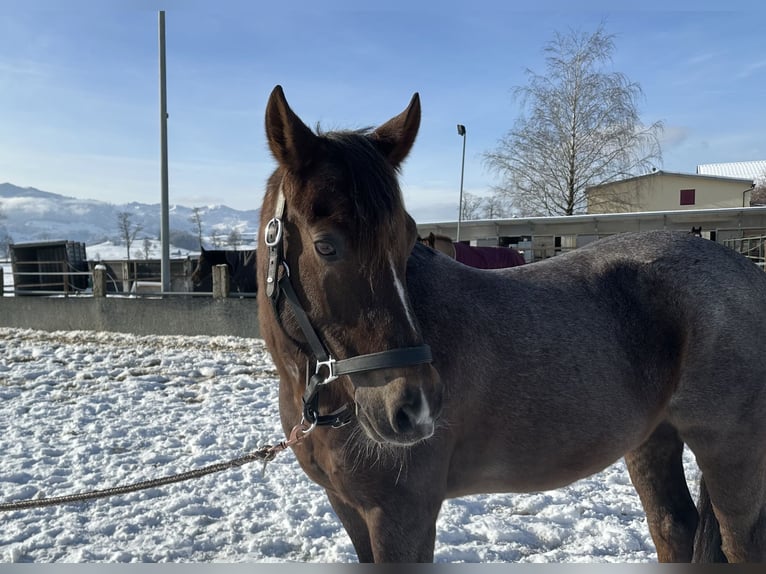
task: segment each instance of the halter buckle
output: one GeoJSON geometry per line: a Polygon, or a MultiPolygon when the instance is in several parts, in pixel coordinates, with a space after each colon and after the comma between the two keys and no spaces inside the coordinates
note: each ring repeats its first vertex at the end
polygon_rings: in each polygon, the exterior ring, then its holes
{"type": "Polygon", "coordinates": [[[327,370],[327,375],[319,385],[324,385],[329,383],[333,381],[338,378],[335,368],[336,361],[333,357],[328,357],[328,359],[324,361],[317,361],[315,370],[315,374],[320,374],[320,370],[325,366],[327,370]]]}
{"type": "Polygon", "coordinates": [[[265,244],[269,247],[274,247],[278,245],[282,239],[283,229],[282,219],[274,217],[267,224],[264,235],[265,244]]]}

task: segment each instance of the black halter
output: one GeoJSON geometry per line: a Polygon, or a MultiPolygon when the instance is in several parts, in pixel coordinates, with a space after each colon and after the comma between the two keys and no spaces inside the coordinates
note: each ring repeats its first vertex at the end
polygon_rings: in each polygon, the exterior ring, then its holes
{"type": "Polygon", "coordinates": [[[306,389],[303,396],[303,418],[310,425],[339,427],[348,423],[354,415],[349,403],[327,415],[318,415],[318,392],[320,387],[331,382],[340,376],[388,368],[411,366],[430,363],[432,359],[430,347],[425,344],[419,346],[399,348],[337,360],[332,357],[314,329],[294,290],[290,281],[290,271],[284,259],[283,248],[283,220],[286,204],[284,194],[280,183],[274,217],[268,222],[265,232],[265,244],[268,249],[268,266],[266,282],[266,294],[271,299],[276,319],[280,320],[278,306],[279,297],[283,295],[290,306],[315,360],[314,374],[309,376],[310,370],[307,364],[306,389]],[[278,273],[281,266],[284,270],[280,278],[278,273]]]}

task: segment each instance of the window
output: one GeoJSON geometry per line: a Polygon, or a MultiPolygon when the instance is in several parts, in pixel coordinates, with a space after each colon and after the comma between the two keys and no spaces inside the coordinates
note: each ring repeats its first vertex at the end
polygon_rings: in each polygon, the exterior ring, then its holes
{"type": "Polygon", "coordinates": [[[680,189],[680,205],[695,205],[695,189],[680,189]]]}

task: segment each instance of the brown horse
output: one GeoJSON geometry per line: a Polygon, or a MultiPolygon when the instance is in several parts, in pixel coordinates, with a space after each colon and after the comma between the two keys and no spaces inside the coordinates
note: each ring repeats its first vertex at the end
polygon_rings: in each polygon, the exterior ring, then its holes
{"type": "Polygon", "coordinates": [[[431,232],[426,238],[418,238],[420,242],[468,266],[483,269],[499,269],[518,266],[526,263],[522,254],[511,247],[479,246],[472,246],[459,242],[455,242],[448,236],[431,232]]]}
{"type": "Polygon", "coordinates": [[[723,246],[682,233],[656,232],[618,235],[542,262],[503,270],[474,270],[416,244],[416,229],[403,204],[395,174],[416,139],[421,107],[416,94],[405,111],[372,131],[314,133],[292,112],[279,86],[272,93],[266,109],[266,136],[278,166],[268,182],[261,214],[266,246],[258,249],[259,311],[261,330],[280,375],[280,416],[296,457],[307,474],[323,486],[362,561],[432,561],[437,518],[443,499],[477,493],[554,489],[599,471],[624,455],[661,561],[718,560],[763,561],[766,554],[766,361],[761,337],[766,330],[766,275],[746,259],[723,246]],[[684,442],[695,454],[703,476],[696,508],[683,475],[682,458],[684,442]]]}

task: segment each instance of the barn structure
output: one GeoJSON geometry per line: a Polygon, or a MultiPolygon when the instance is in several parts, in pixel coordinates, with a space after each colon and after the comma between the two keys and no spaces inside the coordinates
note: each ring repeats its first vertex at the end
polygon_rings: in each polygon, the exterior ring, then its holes
{"type": "Polygon", "coordinates": [[[11,244],[10,251],[15,295],[42,295],[54,293],[72,293],[84,290],[88,287],[88,268],[85,244],[80,242],[63,240],[31,243],[11,244]]]}
{"type": "MultiPolygon", "coordinates": [[[[577,215],[549,217],[522,217],[505,219],[461,221],[460,226],[460,240],[476,245],[501,245],[514,247],[523,253],[527,262],[538,261],[580,247],[600,238],[627,231],[644,231],[661,229],[688,232],[694,227],[701,227],[703,237],[729,245],[736,249],[738,245],[763,244],[762,238],[766,236],[766,206],[760,207],[733,207],[713,209],[698,209],[577,215]]],[[[418,234],[425,237],[431,232],[456,238],[457,221],[418,224],[418,234]]]]}
{"type": "MultiPolygon", "coordinates": [[[[622,232],[664,229],[687,232],[700,228],[703,237],[723,243],[762,263],[766,255],[764,245],[766,234],[766,206],[751,204],[751,195],[757,185],[766,184],[766,161],[699,165],[695,174],[655,170],[647,174],[587,188],[588,213],[578,215],[545,217],[518,217],[503,219],[461,221],[459,240],[475,245],[492,245],[511,246],[522,252],[528,262],[538,261],[585,245],[600,238],[622,232]]],[[[418,234],[426,237],[430,232],[456,238],[458,226],[456,221],[418,223],[418,234]]]]}

